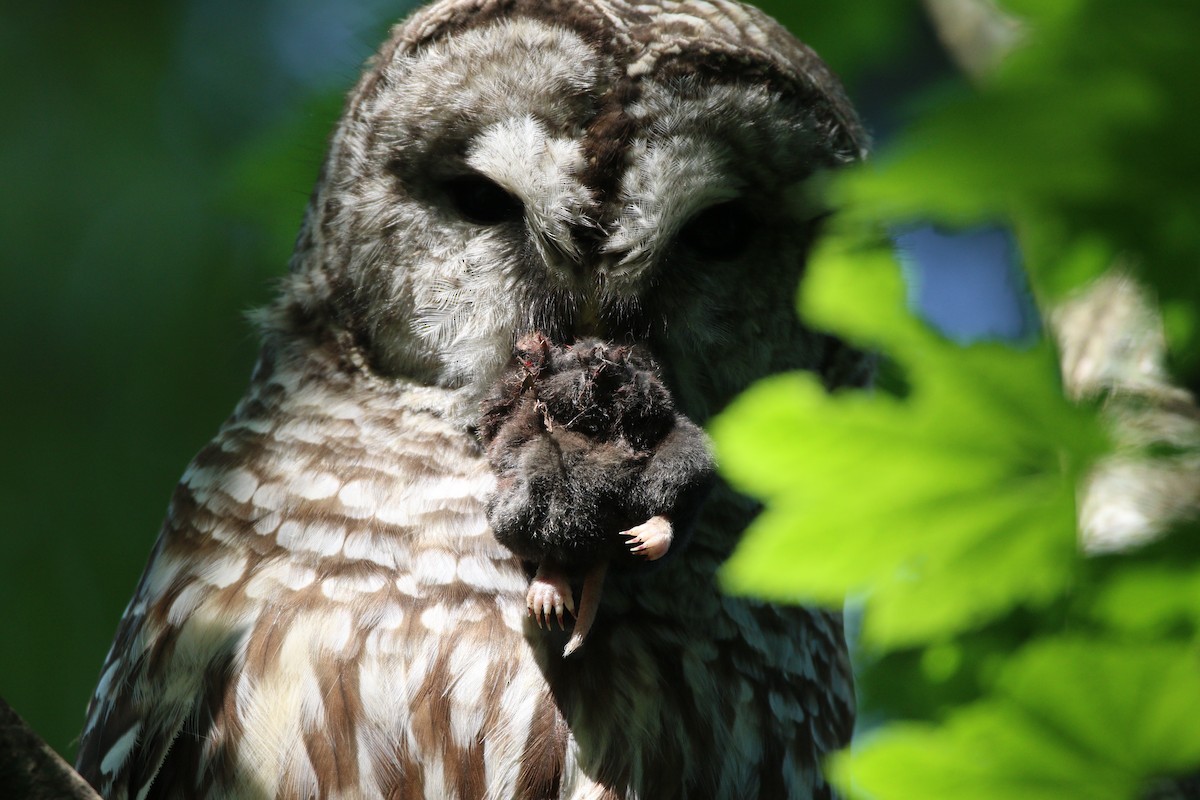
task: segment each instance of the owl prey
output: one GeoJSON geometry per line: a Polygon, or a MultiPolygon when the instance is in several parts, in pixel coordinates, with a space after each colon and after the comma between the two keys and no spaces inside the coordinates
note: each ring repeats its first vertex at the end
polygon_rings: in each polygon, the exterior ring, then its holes
{"type": "Polygon", "coordinates": [[[552,613],[564,628],[564,610],[577,617],[564,656],[580,648],[595,617],[608,565],[635,569],[681,549],[712,476],[713,464],[704,432],[677,411],[653,361],[637,348],[588,339],[560,347],[538,332],[517,340],[514,366],[503,375],[484,404],[479,429],[499,484],[486,509],[497,540],[523,559],[538,564],[527,594],[527,607],[539,624],[551,625],[552,613]],[[578,611],[574,604],[571,581],[583,577],[578,611]]]}

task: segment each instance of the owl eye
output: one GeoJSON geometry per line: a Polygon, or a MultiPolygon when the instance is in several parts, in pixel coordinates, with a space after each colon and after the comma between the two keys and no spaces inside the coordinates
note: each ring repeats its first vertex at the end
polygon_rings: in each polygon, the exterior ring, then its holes
{"type": "Polygon", "coordinates": [[[719,261],[732,260],[745,252],[751,243],[757,227],[754,217],[742,202],[736,200],[717,204],[700,211],[680,229],[676,241],[702,258],[719,261]]]}
{"type": "Polygon", "coordinates": [[[518,220],[523,216],[523,203],[496,183],[480,175],[464,175],[445,181],[444,188],[452,206],[464,219],[477,224],[490,226],[518,220]]]}

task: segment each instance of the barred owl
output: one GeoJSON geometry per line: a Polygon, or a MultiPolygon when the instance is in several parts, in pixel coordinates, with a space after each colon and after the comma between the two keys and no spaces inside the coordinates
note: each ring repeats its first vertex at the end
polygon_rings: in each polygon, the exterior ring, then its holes
{"type": "Polygon", "coordinates": [[[541,631],[525,613],[529,568],[494,539],[484,511],[495,481],[475,431],[482,396],[506,368],[516,336],[537,329],[561,342],[584,336],[637,344],[653,354],[681,412],[701,425],[758,375],[792,368],[816,369],[830,386],[863,381],[865,358],[795,319],[792,298],[821,215],[804,188],[812,174],[862,157],[866,138],[837,81],[815,55],[762,13],[729,0],[440,0],[398,24],[347,99],[277,300],[259,315],[264,344],[244,399],[183,475],[142,579],[120,625],[89,708],[77,763],[82,774],[108,797],[763,798],[829,796],[818,760],[849,740],[854,695],[838,614],[768,605],[720,594],[715,575],[755,508],[720,485],[703,508],[688,551],[654,574],[611,574],[584,652],[564,660],[561,633],[541,631]]]}

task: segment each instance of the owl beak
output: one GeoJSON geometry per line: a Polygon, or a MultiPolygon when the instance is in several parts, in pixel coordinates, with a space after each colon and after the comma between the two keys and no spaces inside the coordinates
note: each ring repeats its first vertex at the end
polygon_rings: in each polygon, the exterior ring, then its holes
{"type": "Polygon", "coordinates": [[[599,312],[599,305],[594,296],[589,296],[580,306],[576,320],[574,333],[576,339],[592,337],[603,339],[609,339],[607,326],[599,312]]]}

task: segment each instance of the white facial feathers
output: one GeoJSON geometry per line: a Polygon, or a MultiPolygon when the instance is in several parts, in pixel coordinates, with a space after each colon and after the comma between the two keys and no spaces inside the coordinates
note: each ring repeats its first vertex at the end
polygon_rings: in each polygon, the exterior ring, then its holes
{"type": "Polygon", "coordinates": [[[811,80],[763,49],[763,20],[737,5],[693,3],[675,12],[656,10],[671,32],[609,29],[606,2],[579,8],[580,18],[562,21],[532,2],[526,12],[469,18],[399,37],[355,94],[335,139],[308,225],[314,244],[296,268],[324,272],[337,322],[351,331],[378,372],[428,385],[477,391],[495,379],[518,335],[535,328],[567,341],[584,334],[638,341],[657,332],[696,341],[737,340],[727,283],[747,274],[793,289],[806,255],[810,218],[793,218],[787,196],[815,170],[849,158],[826,134],[840,123],[830,97],[802,85],[811,80]],[[704,65],[713,53],[744,60],[719,75],[704,65]],[[646,71],[629,73],[643,52],[655,55],[646,71]],[[752,49],[730,49],[740,35],[752,49]]]}

